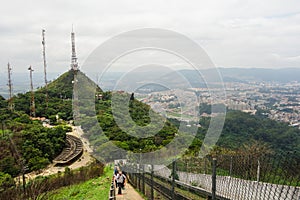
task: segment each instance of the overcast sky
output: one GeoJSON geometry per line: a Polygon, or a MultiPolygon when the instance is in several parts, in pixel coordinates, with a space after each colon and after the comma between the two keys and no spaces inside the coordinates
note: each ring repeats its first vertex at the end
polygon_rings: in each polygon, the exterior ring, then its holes
{"type": "Polygon", "coordinates": [[[111,0],[107,1],[101,0],[87,0],[83,1],[69,0],[53,0],[49,1],[33,0],[19,1],[11,0],[2,2],[0,9],[1,16],[0,25],[0,64],[2,73],[6,73],[6,63],[10,62],[15,72],[25,72],[30,64],[37,71],[43,71],[42,58],[41,29],[46,29],[46,38],[48,71],[55,72],[63,72],[69,69],[71,52],[70,34],[73,23],[76,34],[77,51],[79,64],[83,63],[90,53],[105,40],[122,32],[134,29],[148,27],[169,29],[184,34],[201,45],[218,67],[248,67],[269,68],[300,67],[300,0],[294,0],[208,0],[204,1],[196,0],[111,0]]]}

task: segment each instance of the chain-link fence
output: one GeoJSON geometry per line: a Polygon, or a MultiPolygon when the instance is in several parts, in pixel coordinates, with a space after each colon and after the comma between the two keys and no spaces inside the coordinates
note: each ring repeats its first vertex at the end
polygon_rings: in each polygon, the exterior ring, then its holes
{"type": "Polygon", "coordinates": [[[184,158],[174,161],[172,165],[168,166],[129,164],[126,166],[135,170],[130,175],[130,182],[150,199],[154,199],[153,193],[162,196],[166,199],[194,199],[209,198],[216,199],[257,200],[267,200],[271,199],[282,200],[300,200],[300,160],[298,154],[295,152],[286,154],[266,155],[257,156],[253,155],[222,155],[213,157],[197,158],[184,158]]]}

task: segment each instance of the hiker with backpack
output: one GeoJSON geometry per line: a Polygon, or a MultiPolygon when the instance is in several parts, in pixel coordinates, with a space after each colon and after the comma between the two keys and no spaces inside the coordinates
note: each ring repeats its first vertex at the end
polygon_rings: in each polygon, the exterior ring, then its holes
{"type": "Polygon", "coordinates": [[[121,195],[122,193],[122,189],[124,189],[126,182],[126,176],[121,172],[123,171],[119,171],[119,173],[117,174],[115,179],[117,183],[118,191],[118,195],[121,195]]]}
{"type": "Polygon", "coordinates": [[[118,168],[116,164],[114,168],[113,178],[115,185],[116,188],[117,186],[117,182],[116,178],[118,174],[119,169],[118,168]]]}

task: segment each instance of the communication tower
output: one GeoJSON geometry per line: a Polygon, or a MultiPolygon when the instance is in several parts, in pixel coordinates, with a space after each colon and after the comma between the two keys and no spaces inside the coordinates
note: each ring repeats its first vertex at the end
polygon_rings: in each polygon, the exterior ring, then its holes
{"type": "Polygon", "coordinates": [[[30,110],[30,116],[32,117],[36,117],[35,109],[35,105],[34,94],[33,87],[32,72],[34,71],[31,66],[28,68],[28,69],[30,73],[30,81],[31,95],[30,110]]]}
{"type": "Polygon", "coordinates": [[[9,88],[9,94],[8,105],[8,109],[12,111],[14,109],[13,98],[13,93],[12,82],[11,77],[12,71],[11,73],[12,67],[11,69],[10,63],[7,64],[8,74],[8,84],[7,84],[9,88]]]}
{"type": "Polygon", "coordinates": [[[78,63],[76,55],[75,42],[75,32],[74,34],[73,29],[72,27],[71,38],[72,49],[71,62],[71,68],[72,70],[77,71],[78,69],[78,63]]]}
{"type": "Polygon", "coordinates": [[[45,45],[45,31],[46,30],[42,29],[42,38],[43,52],[43,56],[44,72],[44,79],[45,83],[46,97],[46,110],[48,107],[48,89],[47,76],[47,72],[46,68],[47,68],[46,60],[45,45]]]}

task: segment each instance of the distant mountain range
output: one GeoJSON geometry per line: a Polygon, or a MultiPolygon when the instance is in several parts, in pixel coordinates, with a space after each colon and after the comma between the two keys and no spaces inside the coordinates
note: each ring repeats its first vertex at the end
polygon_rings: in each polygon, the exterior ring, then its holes
{"type": "MultiPolygon", "coordinates": [[[[274,82],[283,83],[295,81],[300,82],[300,68],[265,69],[263,68],[218,68],[220,74],[224,82],[242,82],[247,83],[255,81],[256,82],[274,82]]],[[[195,70],[180,70],[176,72],[167,73],[163,72],[163,73],[158,70],[152,72],[150,68],[149,70],[143,73],[140,72],[136,73],[132,73],[124,79],[126,85],[132,88],[133,87],[142,81],[144,83],[169,83],[172,88],[182,87],[182,81],[178,81],[179,78],[188,80],[192,87],[201,87],[205,86],[205,82],[201,76],[201,74],[205,74],[206,80],[213,81],[209,79],[212,77],[213,70],[207,69],[199,72],[195,70]]],[[[13,73],[13,83],[14,93],[22,93],[29,90],[29,73],[13,73]]],[[[99,86],[105,90],[113,90],[115,85],[125,73],[117,72],[113,73],[109,73],[104,75],[99,81],[99,86]]],[[[5,73],[0,73],[0,95],[1,95],[7,98],[8,94],[7,83],[7,77],[5,73]]],[[[43,73],[35,73],[33,77],[34,85],[36,88],[44,85],[43,73]]],[[[57,77],[59,73],[48,73],[48,80],[52,80],[57,77]]],[[[87,72],[87,75],[91,74],[90,78],[98,83],[95,73],[91,73],[87,72]]]]}
{"type": "MultiPolygon", "coordinates": [[[[105,90],[111,90],[116,83],[120,84],[120,80],[122,77],[122,84],[125,85],[124,90],[127,88],[133,88],[140,84],[150,85],[148,87],[152,89],[154,88],[153,83],[158,84],[162,86],[167,86],[170,88],[186,88],[187,84],[192,87],[206,87],[206,82],[214,83],[221,81],[216,79],[216,70],[210,69],[205,69],[200,71],[194,70],[182,70],[170,72],[169,73],[163,72],[158,71],[160,70],[152,71],[149,68],[149,72],[140,73],[142,72],[126,74],[125,78],[120,74],[112,79],[110,79],[110,84],[105,84],[105,80],[109,80],[108,76],[104,77],[103,81],[100,81],[100,84],[103,84],[108,87],[101,87],[105,90]]],[[[295,81],[300,82],[300,68],[273,69],[251,68],[219,68],[217,72],[221,78],[222,82],[238,82],[242,83],[261,82],[270,82],[285,83],[295,81]]],[[[143,89],[145,90],[145,86],[143,89]]],[[[161,89],[157,89],[158,91],[161,89]]]]}
{"type": "MultiPolygon", "coordinates": [[[[219,68],[218,70],[224,82],[246,82],[244,83],[251,82],[275,82],[284,83],[294,81],[300,82],[300,68],[273,69],[253,68],[219,68]]],[[[203,74],[207,77],[209,81],[214,81],[210,79],[214,70],[209,69],[200,71],[200,73],[195,70],[180,70],[179,73],[189,80],[192,84],[200,86],[204,83],[203,79],[201,78],[199,74],[203,74]]]]}
{"type": "Polygon", "coordinates": [[[233,81],[231,80],[240,81],[257,81],[276,82],[287,82],[296,81],[300,82],[300,68],[289,68],[275,69],[253,68],[219,68],[221,74],[222,74],[224,82],[225,81],[233,81]]]}

